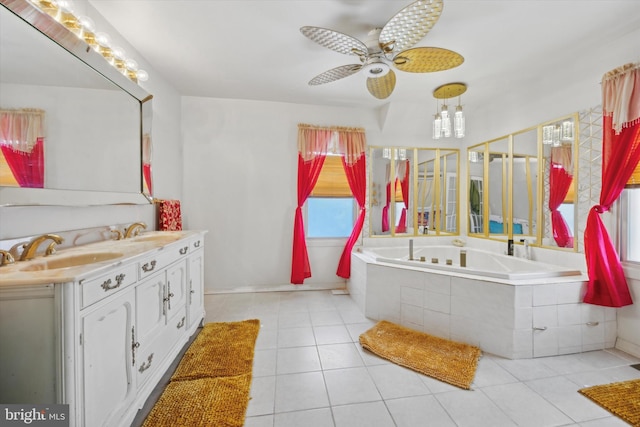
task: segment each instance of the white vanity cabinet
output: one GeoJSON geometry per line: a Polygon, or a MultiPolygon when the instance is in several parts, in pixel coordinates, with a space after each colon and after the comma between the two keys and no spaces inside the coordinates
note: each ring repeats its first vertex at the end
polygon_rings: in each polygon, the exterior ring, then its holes
{"type": "Polygon", "coordinates": [[[163,375],[204,319],[203,294],[203,274],[204,232],[185,232],[177,241],[147,249],[108,266],[84,274],[71,281],[39,286],[44,290],[36,292],[37,287],[13,285],[0,281],[0,340],[3,349],[16,349],[11,351],[0,350],[0,365],[3,381],[0,385],[0,394],[3,403],[68,403],[71,427],[129,426],[163,375]],[[5,372],[8,378],[18,378],[21,387],[9,388],[4,381],[5,372]],[[50,325],[54,339],[42,341],[42,333],[50,325]],[[10,328],[10,324],[18,324],[21,328],[10,328]],[[33,370],[33,366],[51,367],[33,370]],[[24,308],[39,307],[37,311],[24,308]]]}

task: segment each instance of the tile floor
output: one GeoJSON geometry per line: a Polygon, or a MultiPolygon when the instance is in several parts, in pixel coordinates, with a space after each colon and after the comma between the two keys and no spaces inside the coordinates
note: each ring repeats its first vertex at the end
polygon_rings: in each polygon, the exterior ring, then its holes
{"type": "Polygon", "coordinates": [[[508,360],[485,353],[481,359],[471,390],[463,390],[390,363],[362,349],[358,342],[359,335],[376,323],[365,318],[348,295],[334,295],[329,291],[293,291],[283,292],[210,295],[205,296],[206,322],[233,321],[255,318],[261,319],[261,330],[257,338],[251,395],[245,427],[326,427],[365,427],[470,426],[474,427],[525,426],[537,427],[554,426],[607,427],[628,425],[578,393],[578,389],[587,386],[640,378],[640,371],[628,365],[640,363],[639,359],[614,349],[571,355],[525,360],[508,360]]]}

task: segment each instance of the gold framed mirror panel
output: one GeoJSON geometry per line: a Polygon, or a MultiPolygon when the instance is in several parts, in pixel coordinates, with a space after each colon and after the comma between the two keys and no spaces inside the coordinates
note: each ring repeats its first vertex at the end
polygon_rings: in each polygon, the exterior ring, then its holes
{"type": "Polygon", "coordinates": [[[369,151],[370,156],[369,177],[369,237],[421,237],[459,234],[459,149],[441,149],[406,147],[384,147],[370,146],[369,151]]]}
{"type": "Polygon", "coordinates": [[[532,245],[557,249],[576,251],[579,246],[574,232],[577,228],[577,177],[579,121],[577,112],[498,138],[468,147],[467,152],[467,223],[470,236],[502,241],[513,238],[515,244],[523,244],[525,239],[532,245]]]}

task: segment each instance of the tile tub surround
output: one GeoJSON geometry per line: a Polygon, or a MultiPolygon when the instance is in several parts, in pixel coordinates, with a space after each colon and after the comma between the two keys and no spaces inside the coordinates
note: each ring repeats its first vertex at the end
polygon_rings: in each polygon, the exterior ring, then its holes
{"type": "Polygon", "coordinates": [[[615,347],[617,325],[615,309],[590,305],[581,303],[585,282],[572,277],[561,278],[511,281],[402,266],[376,262],[372,257],[359,253],[352,253],[352,274],[348,284],[349,293],[368,319],[387,320],[426,333],[479,346],[483,351],[511,359],[517,359],[568,354],[615,347]]]}

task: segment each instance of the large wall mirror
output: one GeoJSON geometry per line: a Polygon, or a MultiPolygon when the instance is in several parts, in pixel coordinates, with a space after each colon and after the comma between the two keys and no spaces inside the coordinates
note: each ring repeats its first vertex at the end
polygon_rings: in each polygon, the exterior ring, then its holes
{"type": "Polygon", "coordinates": [[[576,160],[577,115],[571,115],[499,138],[469,147],[467,152],[468,158],[468,232],[471,236],[502,240],[513,239],[516,243],[526,240],[531,244],[560,248],[577,249],[574,241],[575,217],[574,188],[576,184],[573,171],[576,160]]]}
{"type": "Polygon", "coordinates": [[[370,147],[370,180],[369,235],[373,237],[390,237],[459,235],[459,184],[458,180],[459,162],[459,150],[395,147],[370,147]]]}
{"type": "Polygon", "coordinates": [[[108,63],[103,57],[61,24],[24,0],[0,0],[0,108],[2,112],[2,127],[0,161],[0,205],[50,204],[69,205],[124,203],[148,203],[151,198],[151,96],[108,63]]]}

